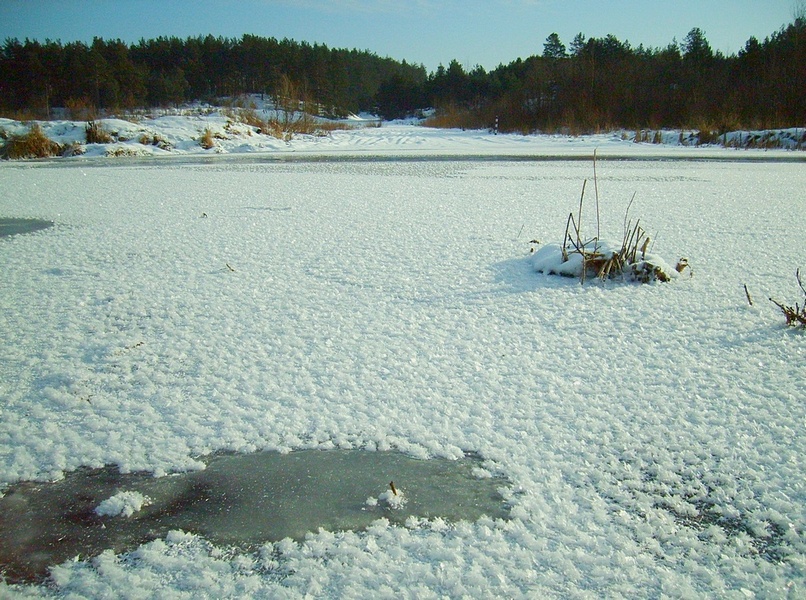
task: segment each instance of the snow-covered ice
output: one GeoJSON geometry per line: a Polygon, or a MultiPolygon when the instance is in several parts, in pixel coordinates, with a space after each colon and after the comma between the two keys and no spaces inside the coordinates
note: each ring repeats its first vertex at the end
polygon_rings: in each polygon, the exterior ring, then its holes
{"type": "Polygon", "coordinates": [[[603,139],[557,141],[584,158],[598,145],[602,230],[619,237],[627,203],[652,235],[655,252],[671,261],[686,255],[692,270],[666,285],[589,284],[534,272],[528,240],[559,241],[592,164],[587,160],[526,160],[542,143],[527,138],[399,128],[348,132],[358,151],[316,152],[323,141],[299,142],[297,160],[255,156],[225,160],[66,160],[0,163],[0,217],[53,220],[50,229],[0,239],[3,292],[0,296],[0,477],[5,482],[54,479],[81,466],[119,465],[121,471],[150,470],[157,474],[203,468],[197,457],[218,450],[333,448],[398,449],[414,456],[455,458],[477,451],[487,471],[506,475],[513,519],[453,523],[412,518],[400,527],[380,518],[365,532],[311,532],[304,542],[270,542],[258,554],[239,554],[179,531],[120,556],[111,551],[57,566],[49,587],[0,587],[0,593],[74,597],[569,597],[797,597],[806,593],[806,495],[803,458],[806,454],[806,341],[765,298],[799,299],[794,269],[802,267],[806,216],[804,164],[794,153],[666,149],[612,141],[636,160],[609,160],[603,139]],[[422,149],[403,157],[394,145],[415,144],[420,135],[422,149]],[[521,160],[503,160],[523,143],[521,160]],[[757,301],[749,307],[743,285],[757,301]]]}

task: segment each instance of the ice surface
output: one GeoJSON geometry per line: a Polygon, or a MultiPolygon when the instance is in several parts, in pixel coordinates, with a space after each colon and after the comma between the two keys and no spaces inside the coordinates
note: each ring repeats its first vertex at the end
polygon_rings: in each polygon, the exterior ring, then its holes
{"type": "Polygon", "coordinates": [[[380,518],[402,525],[411,517],[452,521],[508,517],[507,506],[498,490],[509,485],[505,479],[478,479],[473,474],[478,458],[417,460],[395,452],[348,450],[309,450],[282,454],[275,452],[219,455],[205,458],[206,469],[158,478],[144,474],[122,475],[113,468],[80,470],[55,483],[17,485],[0,498],[0,567],[11,582],[44,578],[48,568],[75,556],[89,557],[108,547],[120,552],[133,550],[140,544],[178,530],[195,533],[217,544],[254,550],[264,543],[290,538],[302,540],[308,532],[364,529],[380,518]],[[370,507],[363,502],[367,494],[379,494],[385,501],[370,507]],[[383,492],[390,476],[398,481],[399,490],[383,492]]]}
{"type": "MultiPolygon", "coordinates": [[[[170,534],[124,554],[110,552],[57,567],[49,588],[25,588],[32,593],[85,597],[115,596],[122,587],[153,597],[355,597],[403,595],[423,597],[743,597],[745,589],[762,597],[803,596],[806,577],[805,392],[804,340],[764,298],[800,298],[794,272],[802,263],[806,217],[803,162],[779,162],[773,152],[743,162],[744,152],[722,151],[720,160],[603,160],[597,164],[603,237],[620,239],[627,203],[654,240],[654,251],[671,261],[687,256],[693,272],[663,286],[581,285],[576,280],[537,274],[529,263],[528,239],[560,240],[570,211],[577,209],[582,180],[593,176],[590,161],[422,160],[171,163],[94,161],[0,164],[0,215],[55,221],[59,226],[0,243],[0,399],[0,477],[6,482],[55,479],[82,466],[165,472],[199,469],[196,457],[220,450],[397,449],[413,457],[459,458],[465,448],[479,451],[489,472],[506,474],[513,486],[511,521],[373,523],[364,533],[314,533],[297,542],[268,544],[251,564],[194,535],[170,534]],[[748,307],[743,284],[757,301],[748,307]]],[[[359,497],[361,506],[384,491],[391,477],[359,497]]],[[[585,232],[596,226],[590,213],[583,215],[585,232]]],[[[571,141],[581,155],[593,146],[571,141]]],[[[468,135],[468,151],[484,152],[468,135]]],[[[380,137],[366,139],[368,155],[380,137]]]]}

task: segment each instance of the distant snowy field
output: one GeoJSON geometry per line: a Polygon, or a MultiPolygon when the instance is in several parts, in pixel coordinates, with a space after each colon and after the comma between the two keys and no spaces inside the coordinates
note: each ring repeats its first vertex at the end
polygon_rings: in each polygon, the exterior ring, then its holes
{"type": "MultiPolygon", "coordinates": [[[[626,143],[614,138],[543,138],[429,130],[402,125],[292,141],[266,155],[203,159],[80,159],[0,163],[0,217],[41,218],[57,223],[48,230],[0,239],[0,332],[0,480],[52,479],[83,465],[167,472],[199,468],[196,457],[217,450],[332,448],[399,449],[414,456],[459,458],[466,451],[481,453],[489,470],[509,477],[513,520],[451,524],[413,520],[404,528],[378,521],[367,532],[317,532],[303,541],[268,544],[256,555],[237,555],[180,531],[121,556],[110,552],[58,566],[49,587],[0,587],[0,596],[212,598],[669,597],[803,597],[806,593],[806,335],[784,325],[783,315],[767,299],[800,300],[794,269],[805,267],[806,179],[800,153],[666,148],[626,143]],[[627,203],[655,240],[653,251],[673,263],[685,255],[694,272],[667,284],[586,283],[533,272],[528,241],[561,242],[568,212],[577,210],[582,181],[594,174],[591,160],[501,160],[501,155],[587,157],[609,154],[649,160],[602,160],[597,164],[602,236],[620,239],[627,203]],[[748,306],[744,283],[756,302],[748,306]]],[[[589,181],[583,225],[594,233],[593,190],[589,181]]]]}

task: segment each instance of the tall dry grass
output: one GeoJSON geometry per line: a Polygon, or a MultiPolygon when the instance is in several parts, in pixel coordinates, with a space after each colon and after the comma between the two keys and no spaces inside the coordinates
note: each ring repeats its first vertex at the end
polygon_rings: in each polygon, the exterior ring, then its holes
{"type": "Polygon", "coordinates": [[[215,145],[214,137],[212,132],[210,128],[206,128],[202,134],[200,138],[199,143],[202,148],[207,150],[212,149],[215,145]]]}
{"type": "Polygon", "coordinates": [[[0,149],[0,158],[7,159],[21,159],[44,158],[56,156],[60,155],[64,150],[63,146],[49,139],[44,133],[41,127],[38,123],[33,123],[27,133],[19,135],[11,135],[0,149]]]}
{"type": "Polygon", "coordinates": [[[105,129],[101,124],[94,120],[89,120],[86,125],[85,130],[86,143],[91,143],[106,144],[114,141],[112,134],[105,129]]]}
{"type": "Polygon", "coordinates": [[[480,129],[489,128],[494,126],[494,118],[491,123],[490,120],[485,114],[452,104],[438,109],[433,116],[427,118],[422,124],[427,127],[440,128],[473,129],[480,129]]]}

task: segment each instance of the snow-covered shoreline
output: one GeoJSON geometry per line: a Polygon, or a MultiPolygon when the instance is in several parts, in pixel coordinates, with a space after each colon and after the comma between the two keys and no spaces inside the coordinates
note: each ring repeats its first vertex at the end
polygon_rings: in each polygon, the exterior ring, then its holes
{"type": "MultiPolygon", "coordinates": [[[[784,326],[780,312],[763,298],[797,299],[794,275],[806,225],[802,165],[787,161],[611,160],[597,167],[603,232],[619,237],[627,204],[652,233],[656,252],[672,260],[686,255],[693,271],[668,284],[589,284],[533,272],[527,240],[560,241],[568,213],[578,208],[580,187],[593,173],[589,160],[507,161],[505,155],[533,156],[542,146],[573,158],[618,151],[650,156],[659,148],[606,137],[567,139],[430,130],[402,124],[300,139],[266,152],[379,156],[408,152],[419,161],[169,161],[100,160],[11,161],[0,164],[0,216],[50,220],[53,228],[0,239],[3,293],[0,297],[0,480],[52,479],[81,466],[118,465],[122,471],[199,469],[197,457],[216,450],[395,449],[420,458],[477,453],[511,481],[512,519],[453,523],[416,518],[401,528],[380,520],[366,532],[313,532],[302,542],[272,542],[255,555],[240,555],[179,531],[122,556],[109,552],[56,567],[50,587],[0,588],[0,595],[195,597],[693,597],[800,596],[806,587],[806,519],[803,333],[784,326]],[[491,160],[444,160],[451,153],[490,156],[491,160]],[[742,285],[758,300],[749,307],[742,285]]],[[[663,147],[666,156],[744,156],[757,151],[663,147]]],[[[763,156],[800,157],[800,153],[770,150],[763,156]]],[[[582,226],[594,227],[589,210],[582,226]]]]}
{"type": "MultiPolygon", "coordinates": [[[[108,143],[86,143],[86,121],[57,120],[36,122],[47,138],[65,147],[65,156],[74,160],[104,157],[118,158],[137,157],[198,157],[242,155],[247,154],[277,158],[301,155],[356,157],[386,155],[433,157],[536,157],[559,158],[588,157],[595,146],[602,158],[633,158],[644,157],[697,159],[702,158],[805,160],[803,152],[806,128],[796,128],[762,131],[737,131],[721,136],[718,143],[697,145],[697,131],[621,131],[588,135],[534,134],[530,135],[502,134],[481,130],[442,130],[421,126],[419,121],[380,122],[371,116],[357,117],[336,124],[345,128],[328,130],[320,134],[295,134],[280,138],[260,132],[258,127],[239,121],[231,112],[209,109],[203,113],[196,110],[163,115],[143,115],[127,119],[105,118],[93,122],[112,138],[108,143]],[[204,147],[200,140],[209,130],[211,147],[204,147]]],[[[0,118],[0,130],[5,138],[23,135],[30,130],[32,123],[0,118]]]]}

